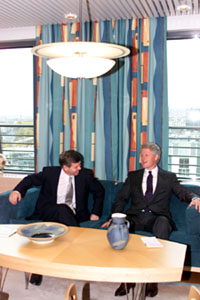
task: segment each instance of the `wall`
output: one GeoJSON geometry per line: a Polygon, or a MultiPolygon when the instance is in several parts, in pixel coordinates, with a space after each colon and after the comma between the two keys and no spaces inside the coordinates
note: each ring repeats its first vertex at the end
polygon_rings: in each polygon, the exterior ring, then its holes
{"type": "Polygon", "coordinates": [[[12,174],[14,175],[4,174],[0,174],[0,193],[6,192],[13,189],[22,179],[25,176],[23,175],[16,175],[12,174]]]}
{"type": "Polygon", "coordinates": [[[10,28],[0,29],[0,42],[4,41],[9,41],[26,40],[35,39],[35,37],[36,31],[34,26],[32,27],[28,27],[10,28]]]}
{"type": "Polygon", "coordinates": [[[200,15],[189,15],[187,16],[178,16],[168,17],[167,22],[167,29],[168,31],[185,30],[200,30],[200,15]]]}

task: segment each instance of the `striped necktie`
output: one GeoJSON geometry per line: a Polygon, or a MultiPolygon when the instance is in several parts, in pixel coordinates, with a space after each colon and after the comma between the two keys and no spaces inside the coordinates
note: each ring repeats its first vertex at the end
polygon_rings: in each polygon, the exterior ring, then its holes
{"type": "Polygon", "coordinates": [[[72,178],[70,175],[69,179],[67,191],[65,199],[65,203],[73,210],[74,210],[72,205],[73,193],[73,189],[72,178]]]}

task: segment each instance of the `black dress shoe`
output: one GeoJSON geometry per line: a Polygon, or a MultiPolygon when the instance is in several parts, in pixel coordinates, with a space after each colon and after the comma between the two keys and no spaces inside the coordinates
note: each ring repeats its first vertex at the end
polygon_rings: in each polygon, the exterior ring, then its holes
{"type": "Polygon", "coordinates": [[[42,275],[36,274],[31,274],[31,277],[29,282],[34,285],[38,285],[37,286],[41,285],[42,279],[42,275]]]}
{"type": "Polygon", "coordinates": [[[121,284],[117,290],[115,292],[115,296],[123,296],[127,294],[128,292],[129,294],[130,289],[135,287],[135,283],[128,283],[124,284],[126,283],[121,283],[121,284]]]}
{"type": "Polygon", "coordinates": [[[155,297],[158,293],[158,284],[156,283],[147,283],[146,286],[145,296],[150,297],[155,297]]]}

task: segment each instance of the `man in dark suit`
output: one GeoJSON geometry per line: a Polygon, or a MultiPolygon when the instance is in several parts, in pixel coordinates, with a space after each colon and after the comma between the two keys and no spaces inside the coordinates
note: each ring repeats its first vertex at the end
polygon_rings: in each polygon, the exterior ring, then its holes
{"type": "MultiPolygon", "coordinates": [[[[161,169],[157,165],[159,161],[161,153],[160,149],[155,143],[148,143],[141,146],[141,162],[143,169],[135,171],[129,173],[127,178],[116,198],[112,208],[112,213],[122,212],[131,197],[131,204],[125,213],[127,214],[127,218],[130,222],[130,232],[134,232],[136,230],[147,231],[153,233],[153,235],[159,238],[168,240],[171,232],[176,227],[171,217],[169,206],[170,197],[172,192],[176,194],[182,202],[183,201],[190,202],[190,206],[194,205],[200,212],[200,200],[198,195],[188,191],[179,183],[175,174],[161,169]]],[[[126,284],[122,283],[115,293],[116,296],[123,296],[132,288],[134,288],[135,284],[130,282],[126,284]]],[[[147,284],[146,291],[146,296],[154,297],[158,292],[157,283],[153,283],[151,284],[147,284]]],[[[102,226],[109,226],[110,220],[102,226]]]]}
{"type": "MultiPolygon", "coordinates": [[[[26,176],[14,189],[10,194],[9,201],[14,205],[24,197],[28,189],[34,186],[41,186],[40,194],[37,201],[35,210],[32,216],[27,217],[28,220],[37,220],[57,222],[72,226],[79,226],[79,223],[88,220],[98,220],[102,212],[104,197],[104,189],[100,182],[94,177],[92,171],[81,167],[83,159],[82,155],[78,152],[73,150],[69,150],[60,154],[59,159],[60,166],[44,167],[42,172],[37,173],[26,176]],[[92,213],[89,212],[88,205],[88,199],[89,193],[93,193],[93,206],[92,213]]],[[[40,285],[42,276],[36,274],[32,274],[30,282],[37,285],[40,285]]]]}

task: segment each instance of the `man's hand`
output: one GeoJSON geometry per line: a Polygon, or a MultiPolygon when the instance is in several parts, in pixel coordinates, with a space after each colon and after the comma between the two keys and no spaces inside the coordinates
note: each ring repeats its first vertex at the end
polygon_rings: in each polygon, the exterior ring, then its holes
{"type": "Polygon", "coordinates": [[[21,195],[18,191],[15,191],[11,192],[11,193],[9,197],[9,201],[14,205],[18,204],[17,203],[21,201],[21,195]]]}
{"type": "Polygon", "coordinates": [[[91,222],[92,221],[99,220],[99,216],[95,215],[96,214],[91,214],[90,217],[91,222]]]}
{"type": "Polygon", "coordinates": [[[195,209],[199,211],[200,214],[200,198],[195,198],[190,202],[189,207],[194,206],[195,206],[195,209]]]}
{"type": "Polygon", "coordinates": [[[108,221],[100,226],[103,228],[105,227],[109,227],[109,226],[111,222],[111,220],[108,221]]]}

